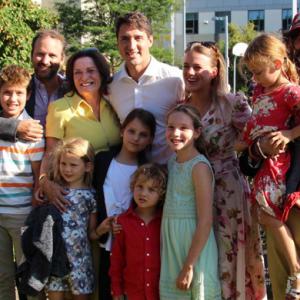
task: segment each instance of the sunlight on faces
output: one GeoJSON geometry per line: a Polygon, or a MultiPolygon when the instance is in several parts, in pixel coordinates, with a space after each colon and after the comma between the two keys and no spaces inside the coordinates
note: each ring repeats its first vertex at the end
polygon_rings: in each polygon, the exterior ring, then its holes
{"type": "Polygon", "coordinates": [[[133,190],[133,197],[135,202],[139,208],[149,208],[156,207],[160,200],[161,196],[160,194],[159,185],[156,180],[151,179],[141,174],[142,175],[139,175],[135,183],[133,190]]]}
{"type": "Polygon", "coordinates": [[[150,49],[153,43],[153,36],[151,35],[148,36],[146,32],[142,30],[140,30],[135,27],[131,25],[123,24],[120,28],[118,35],[118,40],[117,40],[119,51],[121,56],[124,60],[127,67],[141,65],[139,66],[146,67],[150,60],[150,49]]]}
{"type": "Polygon", "coordinates": [[[62,179],[63,178],[70,188],[77,188],[82,187],[86,184],[84,184],[84,179],[85,173],[86,173],[90,172],[92,168],[92,164],[89,162],[85,162],[79,157],[70,153],[62,153],[60,159],[59,164],[59,168],[62,179]]]}
{"type": "Polygon", "coordinates": [[[23,111],[26,104],[27,98],[27,85],[17,84],[4,83],[0,89],[0,101],[3,112],[4,117],[11,118],[9,117],[15,118],[19,116],[22,112],[23,111]]]}
{"type": "Polygon", "coordinates": [[[211,58],[208,56],[195,51],[188,51],[184,56],[183,75],[185,83],[185,87],[188,92],[192,92],[199,91],[204,88],[206,88],[210,86],[212,80],[216,77],[218,72],[217,68],[212,66],[211,58]]]}
{"type": "Polygon", "coordinates": [[[172,150],[176,152],[187,149],[187,148],[194,147],[194,141],[199,137],[201,132],[200,128],[195,129],[191,117],[183,112],[175,111],[169,115],[167,122],[166,138],[168,143],[172,150]]]}
{"type": "Polygon", "coordinates": [[[38,39],[35,44],[32,55],[32,62],[34,70],[36,77],[40,80],[47,80],[51,79],[56,76],[59,69],[64,59],[63,49],[63,45],[61,41],[53,38],[49,36],[46,36],[38,39]]]}
{"type": "Polygon", "coordinates": [[[137,153],[143,151],[148,146],[152,143],[152,138],[150,129],[146,126],[137,118],[136,118],[127,124],[127,126],[122,130],[123,144],[125,150],[131,153],[137,153]]]}
{"type": "Polygon", "coordinates": [[[100,93],[101,81],[101,77],[99,72],[92,58],[87,56],[83,57],[77,59],[74,64],[73,74],[74,80],[74,84],[77,91],[84,99],[93,96],[97,98],[99,97],[100,93]]]}
{"type": "Polygon", "coordinates": [[[265,88],[268,88],[274,85],[282,74],[282,69],[281,71],[282,63],[278,60],[271,64],[267,61],[261,61],[261,65],[256,63],[253,65],[249,65],[248,68],[251,73],[252,73],[254,81],[256,82],[265,88]]]}

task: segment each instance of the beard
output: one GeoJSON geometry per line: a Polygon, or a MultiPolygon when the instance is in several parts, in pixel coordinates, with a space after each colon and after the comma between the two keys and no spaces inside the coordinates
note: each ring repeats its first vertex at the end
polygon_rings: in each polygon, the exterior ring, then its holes
{"type": "Polygon", "coordinates": [[[59,70],[60,66],[59,64],[52,64],[49,66],[48,66],[46,70],[44,63],[38,63],[38,64],[34,66],[34,72],[36,77],[41,81],[46,81],[50,80],[55,77],[56,77],[59,70]]]}

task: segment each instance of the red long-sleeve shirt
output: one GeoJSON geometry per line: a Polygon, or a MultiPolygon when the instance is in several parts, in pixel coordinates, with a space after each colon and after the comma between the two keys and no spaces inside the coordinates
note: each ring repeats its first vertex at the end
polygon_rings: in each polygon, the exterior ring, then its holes
{"type": "Polygon", "coordinates": [[[111,256],[111,262],[110,271],[112,296],[127,295],[130,300],[159,300],[159,286],[160,264],[160,237],[161,211],[147,224],[136,214],[131,207],[129,210],[118,217],[118,223],[122,225],[122,229],[120,233],[116,235],[113,244],[111,256]]]}

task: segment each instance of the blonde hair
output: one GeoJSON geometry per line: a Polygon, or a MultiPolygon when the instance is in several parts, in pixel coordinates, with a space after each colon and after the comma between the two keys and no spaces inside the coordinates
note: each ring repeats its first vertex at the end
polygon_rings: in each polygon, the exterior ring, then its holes
{"type": "Polygon", "coordinates": [[[269,34],[261,34],[252,41],[249,45],[246,51],[244,56],[241,61],[242,64],[246,65],[248,69],[262,68],[260,66],[272,66],[276,59],[282,63],[282,74],[290,81],[294,83],[298,83],[298,77],[297,72],[295,66],[289,58],[287,52],[286,46],[281,40],[274,36],[269,34]]]}
{"type": "Polygon", "coordinates": [[[0,73],[0,89],[4,84],[13,85],[21,85],[27,88],[27,90],[31,79],[31,75],[30,74],[25,68],[15,65],[10,65],[3,68],[0,73]]]}
{"type": "Polygon", "coordinates": [[[167,172],[166,168],[161,165],[154,163],[150,163],[142,165],[138,168],[132,176],[130,187],[132,192],[133,192],[135,186],[138,181],[140,181],[144,182],[149,180],[153,180],[155,185],[158,189],[159,197],[161,203],[164,199],[165,193],[166,193],[167,181],[167,172]]]}
{"type": "MultiPolygon", "coordinates": [[[[52,159],[53,165],[51,169],[48,174],[49,178],[62,185],[67,184],[63,178],[60,173],[60,161],[63,154],[70,154],[79,157],[85,164],[89,163],[93,164],[95,155],[94,150],[90,143],[86,140],[82,138],[69,138],[61,140],[56,147],[52,155],[52,159]]],[[[91,186],[93,173],[93,167],[90,171],[85,173],[83,181],[87,186],[91,186]]]]}
{"type": "Polygon", "coordinates": [[[210,58],[211,66],[216,67],[218,72],[216,77],[212,79],[211,83],[212,99],[217,100],[217,98],[223,96],[229,92],[228,87],[226,80],[226,65],[223,56],[218,48],[214,42],[190,42],[187,46],[184,53],[192,52],[196,52],[204,55],[210,58]]]}

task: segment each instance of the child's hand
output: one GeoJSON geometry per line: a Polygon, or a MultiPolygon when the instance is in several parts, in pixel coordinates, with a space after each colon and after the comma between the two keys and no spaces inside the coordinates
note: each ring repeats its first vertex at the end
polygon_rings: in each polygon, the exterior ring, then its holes
{"type": "Polygon", "coordinates": [[[97,227],[95,230],[97,235],[100,236],[108,232],[112,231],[112,223],[114,219],[114,217],[108,217],[102,221],[97,227]]]}
{"type": "Polygon", "coordinates": [[[280,131],[272,132],[266,135],[267,138],[270,138],[270,141],[274,148],[280,150],[285,150],[286,145],[291,141],[293,140],[292,134],[291,130],[282,130],[284,131],[280,131]]]}
{"type": "Polygon", "coordinates": [[[113,296],[113,298],[111,299],[116,300],[123,300],[124,299],[122,295],[120,296],[113,296]]]}
{"type": "Polygon", "coordinates": [[[188,290],[190,287],[193,277],[193,268],[191,267],[187,267],[189,268],[183,268],[179,274],[176,280],[176,285],[178,289],[183,290],[188,290]]]}
{"type": "Polygon", "coordinates": [[[122,229],[122,226],[121,225],[117,223],[117,217],[118,216],[114,217],[112,224],[112,231],[113,235],[119,234],[122,229]]]}

